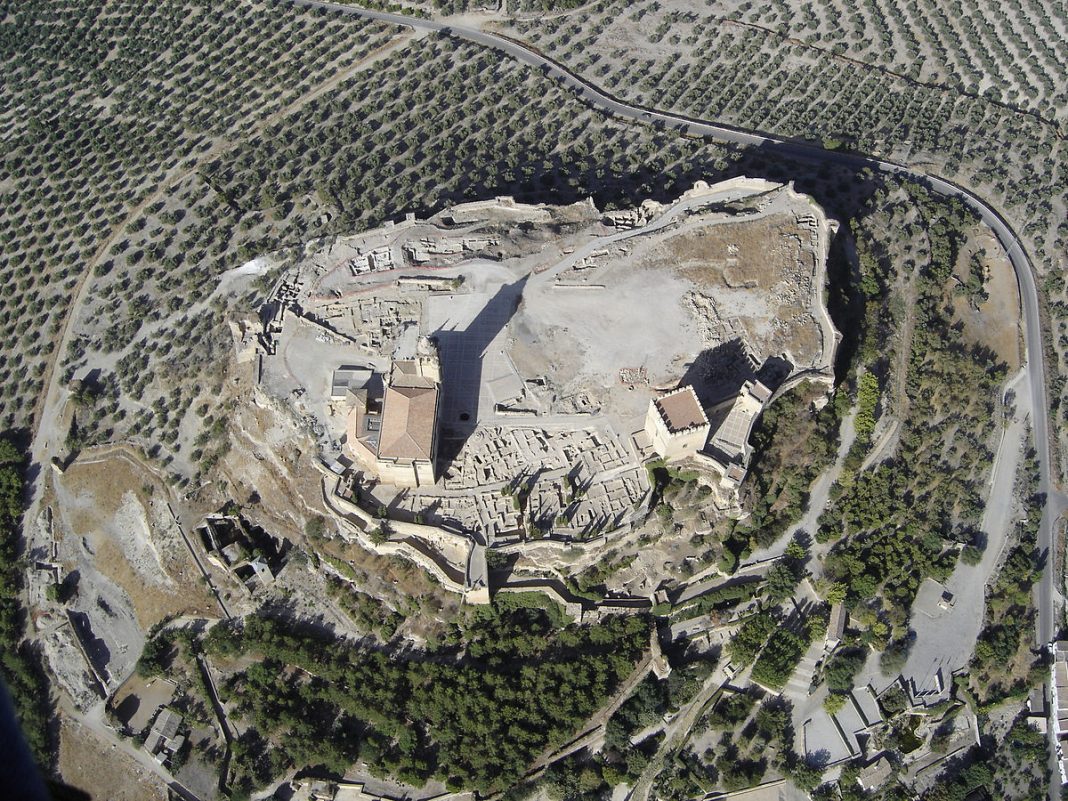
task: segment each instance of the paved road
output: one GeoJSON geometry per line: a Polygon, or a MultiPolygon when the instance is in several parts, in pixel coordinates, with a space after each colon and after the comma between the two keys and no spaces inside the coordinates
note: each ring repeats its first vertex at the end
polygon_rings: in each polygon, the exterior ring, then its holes
{"type": "MultiPolygon", "coordinates": [[[[433,32],[446,32],[455,37],[499,51],[540,71],[569,89],[589,105],[623,119],[662,126],[687,134],[739,145],[772,146],[781,156],[823,164],[829,163],[856,169],[866,168],[917,179],[943,195],[960,199],[995,233],[1015,271],[1022,300],[1036,448],[1040,472],[1040,489],[1047,497],[1039,533],[1039,546],[1047,555],[1046,568],[1037,589],[1038,614],[1036,640],[1039,645],[1051,642],[1059,630],[1054,571],[1054,529],[1057,519],[1068,507],[1068,499],[1052,482],[1046,378],[1040,309],[1032,263],[1012,228],[998,211],[964,188],[948,180],[916,168],[860,154],[825,150],[817,145],[676,115],[624,103],[591,85],[556,62],[514,40],[470,27],[309,0],[288,0],[298,6],[336,10],[351,15],[433,32]]],[[[1050,786],[1050,799],[1059,798],[1059,786],[1050,786]]]]}
{"type": "MultiPolygon", "coordinates": [[[[1017,410],[1005,423],[996,450],[986,491],[986,501],[979,527],[988,539],[979,564],[970,565],[961,561],[943,584],[955,599],[950,609],[939,609],[928,595],[926,603],[916,603],[909,623],[916,635],[901,675],[919,687],[938,688],[937,671],[945,679],[951,674],[967,667],[972,646],[982,630],[986,608],[985,597],[986,584],[999,564],[1012,532],[1015,520],[1014,487],[1027,442],[1027,428],[1030,424],[1027,370],[1023,369],[1004,384],[1005,393],[1016,391],[1017,410]]],[[[872,682],[878,692],[889,682],[883,677],[873,677],[872,682]]],[[[918,597],[926,595],[922,588],[918,597]]]]}
{"type": "MultiPolygon", "coordinates": [[[[1029,371],[1036,439],[1041,476],[1040,489],[1046,493],[1048,500],[1040,533],[1040,546],[1052,555],[1053,525],[1057,517],[1068,508],[1068,498],[1055,490],[1050,473],[1050,449],[1045,366],[1043,362],[1043,336],[1035,278],[1030,260],[1012,229],[999,212],[971,192],[943,178],[893,162],[859,154],[825,150],[817,145],[661,112],[622,102],[596,88],[555,62],[522,44],[504,37],[469,27],[310,0],[289,0],[296,5],[337,10],[352,15],[437,32],[446,31],[453,36],[500,51],[544,73],[573,91],[588,104],[618,117],[665,127],[723,142],[752,146],[774,145],[778,153],[786,157],[861,169],[865,167],[926,182],[936,191],[946,196],[958,198],[973,210],[994,233],[1005,250],[1016,274],[1022,298],[1028,359],[1035,367],[1029,371]]],[[[1037,639],[1041,644],[1052,640],[1058,627],[1055,617],[1052,570],[1046,570],[1041,581],[1037,639]]]]}

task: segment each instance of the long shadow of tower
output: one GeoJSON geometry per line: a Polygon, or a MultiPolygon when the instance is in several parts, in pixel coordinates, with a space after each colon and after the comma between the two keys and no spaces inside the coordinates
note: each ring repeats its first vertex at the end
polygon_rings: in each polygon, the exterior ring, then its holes
{"type": "Polygon", "coordinates": [[[442,380],[442,396],[438,414],[439,438],[438,456],[441,472],[445,471],[478,425],[480,412],[485,415],[492,400],[483,390],[483,368],[489,347],[517,311],[528,276],[513,283],[502,285],[473,319],[462,329],[439,329],[431,334],[438,346],[441,360],[442,380]]]}

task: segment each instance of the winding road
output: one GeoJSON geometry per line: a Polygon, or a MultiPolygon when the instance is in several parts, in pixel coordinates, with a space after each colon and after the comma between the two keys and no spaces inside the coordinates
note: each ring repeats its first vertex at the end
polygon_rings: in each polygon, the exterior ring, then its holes
{"type": "MultiPolygon", "coordinates": [[[[437,33],[443,32],[454,37],[501,52],[557,81],[591,106],[621,119],[660,126],[719,142],[747,146],[772,146],[782,157],[901,175],[924,183],[944,196],[958,198],[976,213],[995,234],[1013,266],[1021,296],[1029,370],[1031,412],[1040,477],[1040,490],[1046,497],[1039,534],[1039,547],[1046,555],[1045,568],[1036,590],[1037,616],[1036,644],[1040,647],[1052,642],[1060,629],[1055,575],[1054,531],[1058,519],[1068,508],[1068,497],[1058,489],[1051,475],[1051,449],[1047,395],[1047,381],[1039,300],[1032,263],[1011,226],[996,209],[966,189],[942,177],[895,162],[851,152],[829,151],[815,144],[666,113],[620,101],[582,79],[567,68],[520,42],[462,24],[455,24],[312,0],[285,0],[297,6],[323,9],[437,33]]],[[[1061,797],[1055,762],[1051,761],[1050,799],[1061,797]]]]}
{"type": "MultiPolygon", "coordinates": [[[[898,163],[856,153],[827,150],[816,144],[662,112],[620,101],[582,79],[567,68],[520,42],[472,27],[313,0],[285,0],[294,5],[328,10],[451,36],[501,52],[539,71],[571,90],[587,104],[619,118],[649,124],[658,124],[685,134],[742,146],[773,146],[782,157],[901,175],[924,183],[944,196],[958,198],[976,213],[995,234],[1013,266],[1022,300],[1028,361],[1035,368],[1029,371],[1037,454],[1040,468],[1040,489],[1047,497],[1040,534],[1040,547],[1050,555],[1047,564],[1053,566],[1053,523],[1068,507],[1068,497],[1057,489],[1051,477],[1051,466],[1046,374],[1039,300],[1032,263],[1015,233],[1000,213],[970,191],[946,179],[898,163]]],[[[1036,640],[1040,644],[1049,643],[1057,633],[1052,569],[1046,569],[1039,590],[1039,620],[1036,640]]]]}
{"type": "MultiPolygon", "coordinates": [[[[1052,641],[1059,628],[1054,569],[1054,530],[1057,519],[1068,507],[1068,497],[1058,490],[1051,475],[1051,455],[1043,335],[1038,294],[1031,261],[1011,227],[997,210],[964,188],[945,179],[905,165],[860,154],[826,150],[814,144],[667,113],[622,102],[589,83],[560,64],[520,42],[464,24],[455,24],[312,0],[278,0],[306,8],[323,9],[410,28],[416,31],[446,34],[501,53],[539,71],[572,92],[586,104],[612,116],[640,124],[656,125],[688,135],[740,146],[773,148],[779,156],[820,164],[830,164],[905,176],[923,182],[944,196],[957,198],[971,208],[995,234],[1013,266],[1021,295],[1030,382],[1031,411],[1040,476],[1040,491],[1047,495],[1039,535],[1039,546],[1047,555],[1046,565],[1036,592],[1038,612],[1036,641],[1040,646],[1052,641]]],[[[32,457],[39,469],[46,470],[49,433],[39,422],[49,407],[59,403],[57,382],[50,368],[34,438],[32,457]]],[[[73,321],[87,282],[83,280],[76,291],[77,299],[64,325],[62,346],[56,351],[63,354],[69,334],[67,324],[73,321]]],[[[1055,771],[1051,771],[1050,798],[1059,798],[1059,785],[1055,771]]],[[[177,172],[168,179],[168,184],[177,182],[182,176],[177,172]]]]}

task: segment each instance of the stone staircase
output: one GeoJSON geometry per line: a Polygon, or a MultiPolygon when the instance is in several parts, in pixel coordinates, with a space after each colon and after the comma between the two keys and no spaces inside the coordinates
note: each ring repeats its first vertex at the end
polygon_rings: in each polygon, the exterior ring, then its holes
{"type": "Polygon", "coordinates": [[[822,656],[824,648],[824,642],[821,636],[808,648],[791,677],[784,687],[782,694],[785,698],[797,703],[808,697],[812,679],[818,662],[822,656]]]}

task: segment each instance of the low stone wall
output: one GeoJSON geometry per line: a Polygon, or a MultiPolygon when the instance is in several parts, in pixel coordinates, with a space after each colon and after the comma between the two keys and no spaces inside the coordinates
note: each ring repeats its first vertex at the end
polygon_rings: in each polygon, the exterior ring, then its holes
{"type": "Polygon", "coordinates": [[[528,586],[503,586],[498,589],[497,593],[524,593],[535,592],[543,594],[561,606],[567,615],[576,621],[582,618],[582,604],[569,601],[557,591],[555,587],[548,583],[543,584],[532,584],[528,586]]]}
{"type": "Polygon", "coordinates": [[[491,200],[474,201],[457,205],[445,210],[440,216],[446,216],[458,223],[479,221],[487,218],[485,213],[498,212],[506,212],[515,216],[541,222],[548,222],[552,220],[551,213],[542,205],[536,205],[517,203],[512,196],[499,196],[491,200]]]}
{"type": "Polygon", "coordinates": [[[399,556],[412,562],[433,576],[445,589],[458,594],[464,594],[464,588],[463,584],[455,580],[454,576],[435,560],[432,555],[421,550],[416,542],[406,540],[404,541],[389,541],[379,544],[370,543],[368,547],[378,553],[399,556]]]}
{"type": "Polygon", "coordinates": [[[517,542],[495,547],[495,550],[501,553],[529,553],[532,548],[545,547],[562,552],[574,548],[581,550],[591,550],[599,548],[606,544],[608,538],[607,534],[603,534],[595,539],[566,541],[548,538],[533,540],[521,540],[517,542]]]}
{"type": "Polygon", "coordinates": [[[338,494],[342,479],[337,477],[331,490],[324,477],[323,495],[328,507],[340,515],[342,522],[351,525],[360,545],[377,554],[399,556],[412,562],[431,575],[447,590],[462,595],[469,603],[489,603],[489,591],[487,586],[471,587],[467,577],[474,542],[457,532],[442,528],[391,520],[383,521],[373,516],[358,505],[338,494]],[[368,535],[385,522],[391,537],[382,543],[375,543],[368,535]]]}
{"type": "Polygon", "coordinates": [[[792,389],[807,381],[826,385],[829,394],[834,388],[834,381],[833,368],[829,372],[823,369],[811,369],[801,371],[791,376],[777,388],[762,409],[762,413],[776,400],[792,389]]]}
{"type": "Polygon", "coordinates": [[[743,190],[755,194],[764,193],[783,188],[785,184],[760,178],[751,178],[744,176],[736,176],[711,185],[703,181],[696,182],[693,188],[683,193],[680,199],[690,199],[736,189],[743,190]]]}

